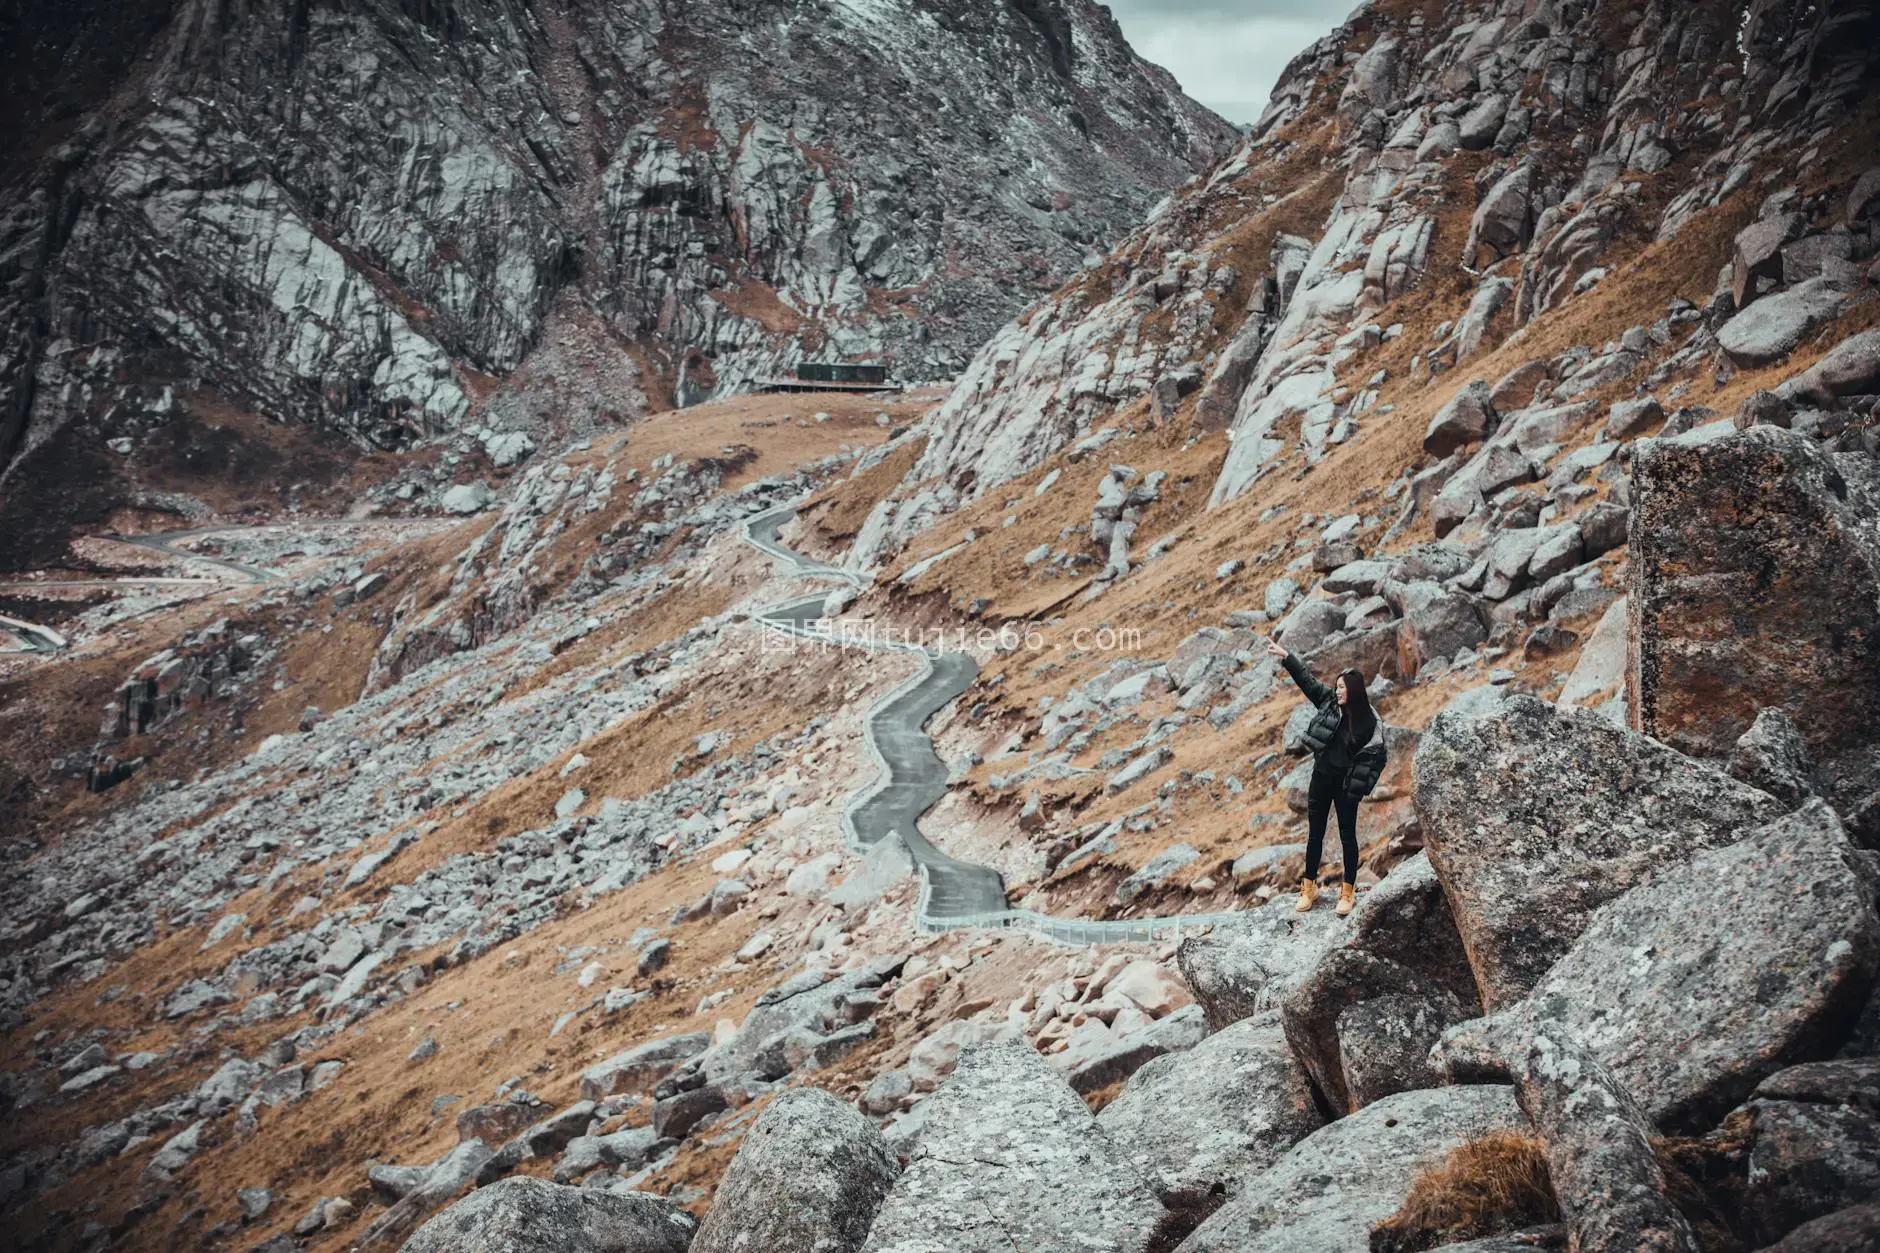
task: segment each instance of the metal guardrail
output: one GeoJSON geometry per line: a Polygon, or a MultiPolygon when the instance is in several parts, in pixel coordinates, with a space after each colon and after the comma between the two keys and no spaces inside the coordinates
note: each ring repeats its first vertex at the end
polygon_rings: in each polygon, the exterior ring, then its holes
{"type": "MultiPolygon", "coordinates": [[[[1128,942],[1152,942],[1233,921],[1243,915],[1235,912],[1117,920],[1065,919],[1018,908],[939,917],[928,912],[932,888],[928,865],[916,862],[920,885],[915,922],[918,931],[933,933],[966,929],[1023,930],[1058,943],[1080,946],[1128,942]]],[[[933,651],[914,643],[845,637],[804,627],[792,619],[768,616],[778,611],[804,603],[801,598],[754,611],[753,616],[771,628],[830,645],[912,653],[921,657],[921,668],[877,701],[863,717],[863,736],[877,771],[868,785],[852,794],[844,805],[842,819],[845,842],[854,850],[865,852],[872,847],[861,839],[854,823],[854,812],[893,783],[891,770],[876,741],[875,722],[877,717],[933,674],[933,651]]],[[[761,539],[753,533],[755,527],[781,522],[794,513],[800,501],[770,508],[743,521],[742,533],[747,542],[803,577],[831,577],[859,589],[870,581],[855,572],[805,558],[774,541],[761,539]]]]}

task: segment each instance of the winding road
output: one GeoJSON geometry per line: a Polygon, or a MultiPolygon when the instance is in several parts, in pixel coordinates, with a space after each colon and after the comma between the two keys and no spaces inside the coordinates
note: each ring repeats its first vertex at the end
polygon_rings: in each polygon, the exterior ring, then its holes
{"type": "MultiPolygon", "coordinates": [[[[255,584],[280,581],[284,576],[279,572],[176,546],[176,542],[205,536],[286,529],[351,528],[409,529],[418,526],[451,525],[456,519],[425,518],[385,519],[311,519],[236,526],[211,526],[145,535],[99,533],[89,539],[140,547],[188,562],[207,564],[238,576],[243,583],[255,584]]],[[[199,587],[209,592],[228,585],[227,578],[131,575],[92,579],[0,581],[0,592],[92,587],[123,590],[132,587],[199,587]]],[[[54,653],[69,647],[66,638],[50,628],[15,618],[0,617],[0,627],[13,633],[29,652],[54,653]]]]}
{"type": "MultiPolygon", "coordinates": [[[[918,654],[923,663],[918,673],[879,701],[864,717],[864,735],[879,770],[873,782],[850,800],[844,811],[844,826],[851,844],[867,850],[892,834],[904,841],[922,879],[917,926],[932,931],[972,927],[1023,928],[1064,943],[1089,944],[1150,940],[1234,918],[1233,913],[1112,921],[1065,919],[1010,908],[1002,878],[993,868],[952,858],[937,848],[919,829],[919,821],[948,791],[948,772],[923,728],[929,719],[971,685],[979,667],[971,655],[960,651],[937,652],[917,645],[817,627],[826,617],[826,594],[758,610],[753,616],[770,627],[827,644],[918,654]]],[[[769,509],[744,521],[743,537],[798,578],[829,578],[860,590],[869,580],[854,572],[801,556],[780,543],[779,528],[796,513],[794,504],[769,509]]]]}

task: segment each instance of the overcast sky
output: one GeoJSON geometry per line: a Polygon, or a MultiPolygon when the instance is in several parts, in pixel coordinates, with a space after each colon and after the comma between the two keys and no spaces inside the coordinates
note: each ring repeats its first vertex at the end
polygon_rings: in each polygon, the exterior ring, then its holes
{"type": "Polygon", "coordinates": [[[1233,122],[1248,125],[1257,119],[1280,72],[1297,53],[1342,22],[1354,0],[1106,0],[1137,53],[1171,71],[1189,95],[1233,122]]]}

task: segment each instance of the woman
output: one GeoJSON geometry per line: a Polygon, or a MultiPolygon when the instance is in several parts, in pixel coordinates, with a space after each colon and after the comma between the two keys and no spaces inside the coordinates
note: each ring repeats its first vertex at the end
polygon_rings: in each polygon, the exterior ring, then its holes
{"type": "Polygon", "coordinates": [[[1355,879],[1358,868],[1357,813],[1360,801],[1371,791],[1383,769],[1387,754],[1382,741],[1371,743],[1377,732],[1377,719],[1368,702],[1360,672],[1350,668],[1339,675],[1334,688],[1327,687],[1276,641],[1268,640],[1268,653],[1279,658],[1286,670],[1317,711],[1303,736],[1315,759],[1308,796],[1308,844],[1297,912],[1310,911],[1319,892],[1318,878],[1329,811],[1336,809],[1343,861],[1343,877],[1337,914],[1346,917],[1355,906],[1355,879]]]}

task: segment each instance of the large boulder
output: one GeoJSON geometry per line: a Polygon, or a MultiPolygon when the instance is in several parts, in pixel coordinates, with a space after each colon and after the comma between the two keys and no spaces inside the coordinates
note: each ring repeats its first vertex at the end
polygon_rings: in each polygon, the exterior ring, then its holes
{"type": "Polygon", "coordinates": [[[968,1048],[961,1056],[952,1078],[928,1100],[925,1126],[902,1175],[876,1217],[864,1248],[871,1253],[1001,1253],[1086,1253],[1094,1249],[1131,1253],[1146,1249],[1167,1212],[1142,1174],[1099,1128],[1089,1108],[1025,1041],[968,1048]]]}
{"type": "Polygon", "coordinates": [[[1301,660],[1314,672],[1330,678],[1348,669],[1355,669],[1368,680],[1379,675],[1394,680],[1401,677],[1397,629],[1396,622],[1387,622],[1374,626],[1341,632],[1316,648],[1301,655],[1301,660]]]}
{"type": "Polygon", "coordinates": [[[1758,279],[1780,279],[1782,272],[1782,246],[1801,235],[1807,224],[1807,217],[1797,212],[1771,214],[1742,229],[1735,238],[1732,260],[1732,293],[1736,306],[1740,308],[1754,301],[1758,294],[1756,287],[1758,279]]]}
{"type": "Polygon", "coordinates": [[[1434,457],[1444,457],[1466,445],[1481,440],[1493,429],[1497,416],[1488,386],[1483,379],[1475,379],[1464,386],[1433,415],[1423,440],[1423,449],[1434,457]]]}
{"type": "MultiPolygon", "coordinates": [[[[1485,642],[1489,633],[1478,600],[1468,593],[1456,590],[1437,588],[1403,603],[1403,616],[1396,627],[1400,669],[1406,677],[1414,677],[1421,667],[1435,660],[1451,657],[1461,650],[1477,648],[1485,642]]],[[[1431,587],[1435,585],[1409,585],[1413,587],[1431,587]]]]}
{"type": "Polygon", "coordinates": [[[1509,1086],[1461,1085],[1399,1093],[1317,1130],[1229,1199],[1178,1247],[1178,1253],[1302,1253],[1306,1250],[1368,1250],[1370,1229],[1401,1207],[1416,1173],[1462,1143],[1499,1131],[1524,1130],[1527,1125],[1509,1086]]]}
{"type": "Polygon", "coordinates": [[[451,1202],[477,1179],[478,1175],[494,1155],[494,1151],[480,1138],[459,1142],[450,1152],[427,1168],[422,1178],[363,1231],[356,1240],[355,1247],[364,1249],[398,1247],[409,1233],[431,1215],[451,1202]]]}
{"type": "Polygon", "coordinates": [[[850,1105],[820,1089],[796,1088],[777,1097],[748,1132],[716,1192],[716,1200],[691,1247],[694,1253],[851,1253],[860,1248],[883,1200],[901,1171],[876,1126],[850,1105]]]}
{"type": "Polygon", "coordinates": [[[1486,1009],[1491,1011],[1519,1000],[1576,941],[1598,907],[1634,887],[1651,867],[1677,865],[1697,850],[1734,842],[1744,830],[1778,818],[1783,807],[1772,797],[1650,739],[1625,730],[1586,710],[1558,708],[1527,695],[1514,695],[1478,711],[1444,711],[1425,730],[1414,763],[1415,807],[1431,862],[1443,883],[1486,1009]]]}
{"type": "Polygon", "coordinates": [[[1448,900],[1427,856],[1421,853],[1399,866],[1363,898],[1338,941],[1325,951],[1308,975],[1289,990],[1281,1003],[1284,1031],[1296,1054],[1334,1110],[1348,1111],[1395,1092],[1440,1082],[1429,1072],[1425,1056],[1444,1026],[1476,1016],[1480,1008],[1448,900]],[[1420,1010],[1392,1001],[1379,1007],[1395,1025],[1416,1025],[1419,1037],[1403,1038],[1393,1065],[1380,1047],[1393,1033],[1379,1033],[1359,1008],[1367,1003],[1406,996],[1421,1005],[1420,1010]],[[1342,1064],[1340,1022],[1363,1027],[1366,1073],[1363,1093],[1353,1093],[1342,1064]]]}
{"type": "Polygon", "coordinates": [[[1143,1066],[1098,1117],[1098,1124],[1170,1204],[1195,1203],[1216,1192],[1232,1193],[1322,1124],[1304,1071],[1293,1056],[1273,1011],[1229,1025],[1185,1052],[1159,1058],[1143,1066]]]}
{"type": "Polygon", "coordinates": [[[1761,1253],[1880,1253],[1880,1201],[1840,1210],[1796,1228],[1775,1244],[1767,1246],[1761,1253]]]}
{"type": "Polygon", "coordinates": [[[563,1186],[528,1177],[512,1177],[479,1189],[431,1218],[406,1241],[400,1253],[685,1253],[698,1226],[696,1219],[665,1199],[649,1194],[563,1186]]]}
{"type": "Polygon", "coordinates": [[[1870,457],[1828,454],[1802,434],[1758,426],[1698,448],[1657,443],[1635,458],[1629,604],[1632,715],[1635,727],[1688,753],[1725,758],[1765,707],[1781,709],[1793,719],[1831,797],[1860,843],[1880,846],[1880,722],[1871,712],[1880,681],[1880,498],[1870,457]],[[1714,525],[1693,526],[1692,518],[1713,519],[1714,525]]]}
{"type": "Polygon", "coordinates": [[[1478,1034],[1565,1032],[1613,1072],[1657,1126],[1676,1130],[1706,1130],[1769,1075],[1791,1064],[1831,1056],[1841,1044],[1880,973],[1880,927],[1857,858],[1832,811],[1818,799],[1727,847],[1696,853],[1686,864],[1663,867],[1640,886],[1597,910],[1576,945],[1543,976],[1526,1000],[1495,1019],[1462,1026],[1444,1048],[1478,1034]]]}
{"type": "Polygon", "coordinates": [[[703,1053],[713,1043],[710,1032],[697,1032],[653,1040],[626,1050],[588,1068],[579,1077],[579,1089],[584,1098],[597,1101],[615,1093],[648,1088],[683,1063],[703,1053]]]}

